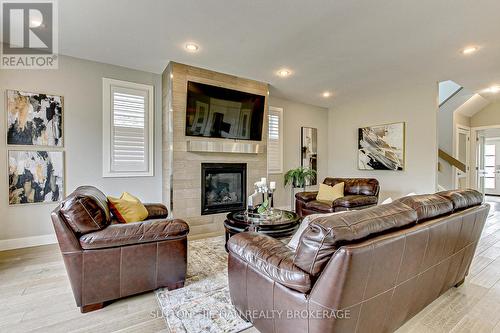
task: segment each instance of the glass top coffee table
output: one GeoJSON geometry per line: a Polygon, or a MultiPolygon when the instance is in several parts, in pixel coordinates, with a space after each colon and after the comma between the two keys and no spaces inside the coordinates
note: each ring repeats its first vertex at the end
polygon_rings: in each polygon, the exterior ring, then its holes
{"type": "Polygon", "coordinates": [[[297,229],[300,223],[300,218],[296,213],[286,210],[272,209],[272,213],[263,215],[248,212],[245,210],[233,212],[228,214],[224,222],[226,243],[230,237],[240,232],[249,231],[257,232],[265,234],[275,238],[283,238],[292,236],[297,229]]]}

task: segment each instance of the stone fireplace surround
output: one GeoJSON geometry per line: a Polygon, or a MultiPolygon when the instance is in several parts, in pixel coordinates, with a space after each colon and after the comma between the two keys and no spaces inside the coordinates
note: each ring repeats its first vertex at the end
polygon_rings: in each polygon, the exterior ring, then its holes
{"type": "Polygon", "coordinates": [[[174,217],[184,219],[190,226],[191,230],[190,234],[192,238],[220,235],[224,233],[223,224],[226,213],[202,215],[201,208],[202,188],[201,179],[202,163],[247,163],[246,197],[256,181],[267,176],[267,155],[266,151],[267,135],[267,121],[264,121],[261,141],[236,140],[222,139],[189,137],[185,135],[185,127],[187,88],[188,80],[266,96],[264,119],[267,119],[268,95],[268,84],[177,63],[171,61],[162,75],[163,143],[163,202],[169,206],[174,217]],[[242,144],[252,143],[260,147],[257,153],[203,152],[190,150],[189,146],[198,141],[219,144],[233,143],[242,144]]]}

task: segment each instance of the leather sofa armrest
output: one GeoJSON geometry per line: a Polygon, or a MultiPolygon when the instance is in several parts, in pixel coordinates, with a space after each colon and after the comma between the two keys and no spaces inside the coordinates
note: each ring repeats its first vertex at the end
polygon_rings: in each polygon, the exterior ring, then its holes
{"type": "Polygon", "coordinates": [[[102,230],[86,234],[80,237],[79,241],[81,246],[84,250],[99,249],[104,248],[125,246],[143,243],[153,242],[157,242],[176,239],[186,237],[189,232],[189,225],[184,221],[179,219],[169,220],[163,220],[148,220],[141,222],[114,224],[102,230]]]}
{"type": "Polygon", "coordinates": [[[235,255],[259,272],[265,276],[287,287],[303,293],[309,292],[312,285],[310,275],[293,264],[294,252],[282,242],[269,236],[257,233],[244,232],[236,235],[230,238],[227,244],[230,255],[235,255]]]}
{"type": "Polygon", "coordinates": [[[317,200],[316,199],[318,192],[316,191],[312,191],[314,192],[300,192],[295,194],[295,198],[298,200],[305,202],[309,202],[315,200],[317,200]]]}
{"type": "Polygon", "coordinates": [[[159,203],[145,203],[144,205],[148,211],[148,215],[147,219],[158,219],[167,218],[168,216],[168,211],[167,207],[163,204],[159,203]]]}

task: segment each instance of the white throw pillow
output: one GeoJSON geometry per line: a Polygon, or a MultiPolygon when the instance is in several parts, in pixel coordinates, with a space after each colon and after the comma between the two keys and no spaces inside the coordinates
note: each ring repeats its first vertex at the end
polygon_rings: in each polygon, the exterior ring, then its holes
{"type": "Polygon", "coordinates": [[[389,204],[393,202],[393,199],[390,197],[386,199],[382,202],[379,204],[382,205],[389,204]]]}
{"type": "Polygon", "coordinates": [[[287,245],[294,250],[297,248],[302,234],[307,228],[311,222],[317,218],[322,217],[329,216],[342,213],[344,213],[347,211],[340,211],[342,212],[338,212],[323,214],[314,214],[306,216],[302,221],[299,227],[287,245]]]}

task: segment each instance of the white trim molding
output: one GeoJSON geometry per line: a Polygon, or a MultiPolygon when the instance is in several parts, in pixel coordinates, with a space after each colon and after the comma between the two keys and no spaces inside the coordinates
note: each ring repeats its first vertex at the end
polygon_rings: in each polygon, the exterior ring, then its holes
{"type": "Polygon", "coordinates": [[[57,243],[57,239],[55,234],[47,234],[49,235],[44,235],[28,237],[21,238],[0,240],[0,251],[4,251],[8,250],[38,246],[44,245],[53,244],[57,243]]]}

